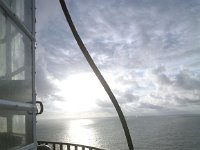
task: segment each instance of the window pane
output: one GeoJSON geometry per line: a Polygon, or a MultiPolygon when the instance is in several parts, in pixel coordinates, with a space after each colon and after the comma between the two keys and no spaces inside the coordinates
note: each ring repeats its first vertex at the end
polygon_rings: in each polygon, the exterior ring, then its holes
{"type": "Polygon", "coordinates": [[[25,134],[25,116],[23,115],[13,115],[12,126],[13,126],[12,131],[13,133],[24,134],[25,134]]]}
{"type": "Polygon", "coordinates": [[[7,132],[7,121],[6,117],[1,117],[0,115],[0,133],[5,132],[7,132]]]}
{"type": "Polygon", "coordinates": [[[6,31],[5,33],[6,25],[6,20],[2,13],[0,13],[0,21],[1,19],[0,28],[0,79],[3,75],[4,77],[6,73],[6,62],[5,55],[6,57],[6,52],[5,45],[6,47],[5,42],[5,40],[6,36],[5,38],[6,33],[5,35],[6,31]]]}
{"type": "Polygon", "coordinates": [[[16,111],[4,110],[0,110],[0,148],[1,150],[10,149],[16,149],[33,142],[33,137],[32,115],[24,111],[16,111]]]}
{"type": "Polygon", "coordinates": [[[0,72],[0,78],[5,77],[6,73],[6,57],[5,59],[6,54],[5,47],[5,43],[1,43],[3,44],[0,44],[0,69],[1,67],[0,72]]]}
{"type": "Polygon", "coordinates": [[[16,14],[16,15],[25,25],[29,30],[30,31],[32,32],[32,0],[3,0],[3,1],[12,12],[16,14]]]}
{"type": "Polygon", "coordinates": [[[32,61],[31,40],[24,34],[23,34],[21,30],[15,26],[15,25],[9,18],[4,15],[2,10],[0,8],[0,18],[3,22],[0,22],[0,99],[13,100],[24,101],[28,102],[32,101],[32,61]]]}

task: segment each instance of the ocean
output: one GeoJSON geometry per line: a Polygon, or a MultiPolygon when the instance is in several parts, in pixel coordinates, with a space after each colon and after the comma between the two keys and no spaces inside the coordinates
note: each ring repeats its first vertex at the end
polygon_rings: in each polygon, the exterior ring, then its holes
{"type": "MultiPolygon", "coordinates": [[[[135,150],[200,150],[200,116],[144,116],[142,117],[126,117],[127,121],[132,138],[135,150]]],[[[62,142],[67,142],[87,145],[110,150],[128,150],[128,148],[122,127],[117,117],[112,117],[108,118],[100,118],[78,119],[41,119],[37,121],[37,136],[38,140],[42,140],[62,142]]]]}

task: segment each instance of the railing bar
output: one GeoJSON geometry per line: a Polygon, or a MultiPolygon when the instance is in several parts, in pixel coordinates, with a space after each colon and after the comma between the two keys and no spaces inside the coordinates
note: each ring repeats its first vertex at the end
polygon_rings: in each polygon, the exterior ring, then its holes
{"type": "Polygon", "coordinates": [[[63,144],[60,143],[60,150],[63,150],[63,144]]]}
{"type": "Polygon", "coordinates": [[[53,143],[53,150],[55,150],[55,143],[53,143]]]}
{"type": "Polygon", "coordinates": [[[79,147],[75,146],[75,150],[78,150],[78,148],[79,147]]]}
{"type": "Polygon", "coordinates": [[[67,144],[67,150],[70,150],[70,146],[71,145],[67,144]]]}
{"type": "Polygon", "coordinates": [[[86,150],[86,148],[90,150],[104,150],[102,149],[90,146],[87,146],[79,144],[68,143],[56,142],[41,141],[38,141],[39,146],[41,144],[45,144],[46,145],[51,144],[53,146],[57,144],[60,145],[60,150],[61,150],[65,149],[63,147],[65,144],[67,146],[67,150],[70,150],[70,146],[74,146],[75,150],[78,150],[79,147],[83,149],[81,150],[86,150]]]}

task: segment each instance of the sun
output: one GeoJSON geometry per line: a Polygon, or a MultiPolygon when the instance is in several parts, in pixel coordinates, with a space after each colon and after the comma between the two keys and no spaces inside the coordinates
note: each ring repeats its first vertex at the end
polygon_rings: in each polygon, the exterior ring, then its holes
{"type": "Polygon", "coordinates": [[[96,101],[99,99],[107,99],[107,96],[103,88],[98,80],[94,74],[90,73],[81,73],[77,74],[74,74],[69,76],[64,80],[62,81],[57,83],[57,87],[58,87],[60,92],[56,93],[57,95],[61,96],[66,100],[63,102],[57,102],[60,108],[69,112],[79,112],[88,111],[96,108],[96,101]]]}

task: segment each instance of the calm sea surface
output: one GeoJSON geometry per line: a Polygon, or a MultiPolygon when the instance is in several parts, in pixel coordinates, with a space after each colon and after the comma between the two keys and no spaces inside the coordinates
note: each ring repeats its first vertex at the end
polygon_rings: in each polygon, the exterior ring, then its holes
{"type": "MultiPolygon", "coordinates": [[[[135,150],[200,150],[200,116],[155,116],[153,117],[127,117],[128,126],[132,136],[135,150]]],[[[38,140],[43,140],[65,142],[69,142],[79,144],[83,144],[93,146],[110,150],[127,150],[128,148],[126,142],[125,136],[118,118],[99,118],[97,119],[67,119],[63,120],[59,119],[45,120],[38,120],[37,125],[37,134],[38,140]]]]}

